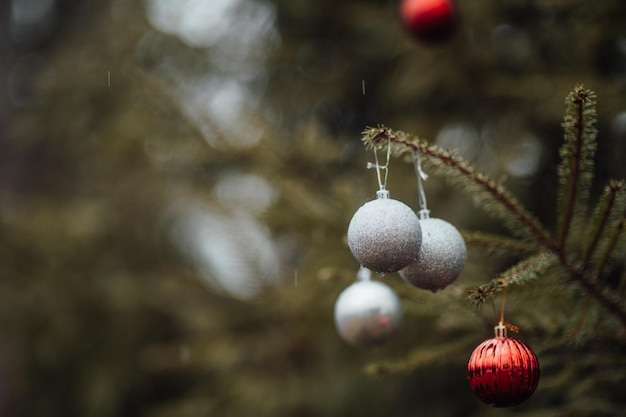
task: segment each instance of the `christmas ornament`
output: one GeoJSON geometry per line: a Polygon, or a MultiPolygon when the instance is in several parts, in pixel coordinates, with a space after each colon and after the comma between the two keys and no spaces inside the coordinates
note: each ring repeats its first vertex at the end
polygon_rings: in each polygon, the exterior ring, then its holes
{"type": "Polygon", "coordinates": [[[348,244],[352,253],[361,265],[379,273],[396,272],[414,262],[418,255],[421,244],[421,228],[418,218],[411,208],[399,201],[390,198],[387,190],[379,190],[376,194],[378,199],[367,202],[356,211],[351,220],[348,229],[348,244]]]}
{"type": "Polygon", "coordinates": [[[455,8],[451,0],[403,0],[400,7],[400,13],[402,21],[407,30],[420,40],[431,43],[441,42],[447,40],[455,31],[457,24],[457,16],[455,8]]]}
{"type": "Polygon", "coordinates": [[[381,345],[391,339],[398,331],[402,323],[403,312],[400,300],[392,289],[383,283],[371,280],[371,271],[362,267],[358,274],[359,280],[348,287],[339,295],[334,308],[334,319],[337,331],[344,340],[354,346],[367,348],[381,345]]]}
{"type": "Polygon", "coordinates": [[[422,242],[418,257],[415,262],[399,271],[399,275],[407,282],[419,288],[435,292],[444,288],[457,279],[464,267],[467,255],[465,243],[461,235],[453,225],[441,219],[426,217],[428,215],[420,212],[420,222],[422,233],[422,242]]]}
{"type": "Polygon", "coordinates": [[[401,202],[390,198],[389,193],[385,188],[390,154],[390,144],[388,144],[387,159],[386,165],[379,165],[376,150],[374,151],[376,163],[367,165],[377,169],[378,180],[380,189],[376,193],[376,199],[366,203],[355,212],[349,224],[347,235],[349,247],[353,255],[361,265],[379,273],[396,272],[412,263],[417,258],[421,243],[421,230],[419,220],[414,212],[408,206],[401,202]],[[384,181],[381,179],[380,170],[386,170],[384,181]]]}
{"type": "Polygon", "coordinates": [[[517,405],[528,399],[535,390],[538,384],[540,372],[538,360],[533,351],[525,344],[519,340],[507,336],[505,327],[502,322],[495,328],[495,338],[489,339],[480,344],[471,354],[468,364],[468,379],[471,389],[480,400],[494,407],[508,407],[517,405]]]}
{"type": "Polygon", "coordinates": [[[430,217],[422,181],[428,178],[421,167],[421,159],[418,153],[414,152],[413,157],[418,185],[420,206],[419,217],[422,234],[422,243],[416,261],[399,271],[399,275],[406,281],[418,288],[430,290],[435,292],[444,288],[457,279],[464,267],[467,254],[465,243],[462,236],[454,226],[443,220],[430,217]]]}
{"type": "Polygon", "coordinates": [[[521,341],[507,336],[507,327],[517,332],[517,327],[504,323],[504,315],[507,291],[507,282],[501,278],[499,283],[503,288],[503,296],[499,323],[495,328],[495,338],[489,339],[480,344],[471,354],[468,364],[468,381],[472,390],[480,400],[494,407],[508,407],[517,405],[528,399],[537,387],[540,373],[538,360],[533,351],[521,341]]]}

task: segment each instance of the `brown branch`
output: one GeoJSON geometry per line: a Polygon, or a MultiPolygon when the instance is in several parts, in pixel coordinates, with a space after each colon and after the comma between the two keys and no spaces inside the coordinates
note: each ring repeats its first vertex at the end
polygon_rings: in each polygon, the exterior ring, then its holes
{"type": "Polygon", "coordinates": [[[514,252],[518,254],[533,254],[539,251],[540,248],[535,244],[521,241],[517,239],[506,238],[501,236],[493,235],[477,232],[470,232],[462,231],[463,237],[467,246],[481,247],[485,248],[491,252],[501,251],[510,253],[514,252]]]}
{"type": "Polygon", "coordinates": [[[592,296],[609,312],[614,315],[626,326],[626,311],[624,311],[618,302],[604,294],[596,284],[590,279],[586,277],[582,269],[573,266],[566,260],[564,255],[560,255],[560,262],[566,269],[571,280],[580,284],[588,294],[592,296]]]}
{"type": "Polygon", "coordinates": [[[593,282],[597,281],[604,268],[608,262],[610,255],[616,246],[620,236],[624,229],[626,221],[626,217],[622,217],[618,223],[614,233],[613,234],[602,257],[596,266],[593,278],[593,282]]]}
{"type": "Polygon", "coordinates": [[[572,101],[578,106],[577,109],[576,119],[574,123],[576,130],[576,135],[574,151],[572,158],[571,179],[566,210],[561,228],[561,232],[559,240],[559,247],[564,248],[570,229],[570,224],[572,220],[573,216],[577,193],[577,189],[580,175],[580,168],[582,151],[584,127],[583,110],[583,104],[587,97],[585,91],[581,89],[572,101]]]}
{"type": "Polygon", "coordinates": [[[585,323],[587,319],[588,313],[591,307],[591,298],[585,299],[585,303],[576,327],[570,333],[568,338],[573,342],[578,338],[582,331],[585,323]]]}
{"type": "Polygon", "coordinates": [[[597,246],[603,231],[608,221],[611,212],[615,205],[617,193],[621,190],[621,183],[613,181],[608,187],[608,192],[609,192],[607,205],[601,214],[600,221],[597,229],[584,255],[582,263],[582,269],[586,269],[595,250],[597,246]]]}

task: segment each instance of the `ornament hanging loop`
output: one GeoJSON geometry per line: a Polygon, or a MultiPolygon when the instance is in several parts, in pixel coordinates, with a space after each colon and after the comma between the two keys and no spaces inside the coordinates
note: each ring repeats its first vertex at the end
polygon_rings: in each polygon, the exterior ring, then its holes
{"type": "Polygon", "coordinates": [[[498,325],[494,327],[496,337],[507,337],[507,329],[515,333],[519,333],[519,327],[515,325],[508,323],[504,322],[504,316],[506,301],[508,283],[502,278],[497,281],[503,287],[503,293],[501,309],[500,315],[500,319],[498,325]]]}
{"type": "Polygon", "coordinates": [[[500,315],[499,326],[504,326],[504,315],[506,302],[507,290],[507,286],[508,288],[506,281],[503,279],[499,279],[499,283],[503,288],[503,292],[501,310],[500,315]]]}
{"type": "Polygon", "coordinates": [[[423,181],[425,181],[428,179],[428,175],[423,171],[421,161],[421,155],[417,150],[412,150],[413,162],[414,167],[417,179],[418,189],[418,194],[420,209],[418,216],[420,220],[430,218],[430,212],[427,207],[427,201],[423,185],[423,181]]]}
{"type": "Polygon", "coordinates": [[[371,270],[365,267],[361,266],[358,272],[357,273],[357,280],[360,281],[370,281],[372,275],[371,270]]]}
{"type": "Polygon", "coordinates": [[[495,337],[498,338],[506,338],[507,336],[507,328],[503,323],[499,323],[498,325],[494,327],[495,337]]]}
{"type": "Polygon", "coordinates": [[[494,327],[495,337],[498,338],[507,338],[507,327],[504,321],[504,315],[506,300],[507,288],[507,284],[505,280],[501,279],[500,278],[499,282],[503,287],[503,293],[501,309],[500,315],[500,319],[498,325],[494,327]]]}
{"type": "Polygon", "coordinates": [[[380,191],[386,190],[388,173],[389,169],[388,170],[391,154],[391,142],[387,141],[386,161],[384,165],[380,165],[378,157],[378,152],[375,146],[374,151],[375,163],[367,162],[367,169],[376,168],[377,177],[380,191]],[[381,174],[381,170],[385,171],[384,178],[381,174]]]}

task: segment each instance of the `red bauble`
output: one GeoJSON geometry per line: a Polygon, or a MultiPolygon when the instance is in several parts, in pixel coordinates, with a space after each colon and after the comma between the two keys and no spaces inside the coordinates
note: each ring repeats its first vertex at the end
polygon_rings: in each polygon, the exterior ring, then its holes
{"type": "Polygon", "coordinates": [[[472,390],[480,400],[494,407],[508,407],[517,405],[528,399],[535,390],[538,384],[540,372],[537,358],[533,351],[525,344],[517,339],[506,336],[506,328],[500,324],[496,329],[496,337],[485,341],[474,350],[468,362],[468,380],[472,390]]]}
{"type": "Polygon", "coordinates": [[[400,13],[403,24],[414,36],[421,40],[432,43],[441,42],[449,38],[451,34],[455,31],[457,24],[457,14],[454,6],[450,0],[403,0],[400,7],[400,13]]]}

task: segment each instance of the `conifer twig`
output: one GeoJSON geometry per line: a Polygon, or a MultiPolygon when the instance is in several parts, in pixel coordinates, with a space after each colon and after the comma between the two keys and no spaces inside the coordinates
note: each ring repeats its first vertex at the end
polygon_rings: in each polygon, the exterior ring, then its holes
{"type": "Polygon", "coordinates": [[[596,147],[596,130],[594,126],[596,120],[595,105],[595,94],[590,90],[584,89],[582,85],[577,85],[574,90],[566,98],[567,109],[563,124],[565,142],[561,148],[560,153],[562,160],[559,170],[560,181],[561,185],[559,195],[559,237],[558,244],[559,248],[564,248],[570,232],[572,221],[576,218],[580,218],[585,209],[593,176],[593,157],[596,147]]]}
{"type": "Polygon", "coordinates": [[[558,257],[552,252],[545,251],[525,259],[499,275],[495,280],[503,281],[503,285],[522,284],[532,280],[536,279],[554,265],[558,261],[558,257]]]}
{"type": "Polygon", "coordinates": [[[479,232],[471,232],[463,231],[462,234],[467,246],[480,247],[486,248],[490,252],[513,253],[521,255],[528,255],[533,254],[539,251],[541,247],[535,244],[522,241],[516,239],[503,236],[479,232]]]}
{"type": "Polygon", "coordinates": [[[488,283],[481,285],[474,289],[468,290],[468,294],[467,298],[473,303],[478,304],[482,304],[486,298],[493,298],[497,292],[506,286],[518,284],[524,284],[532,280],[538,279],[540,275],[544,273],[558,262],[559,258],[552,251],[545,251],[526,258],[502,273],[488,283]]]}
{"type": "Polygon", "coordinates": [[[597,300],[607,311],[615,316],[626,326],[626,312],[618,302],[616,299],[609,297],[603,293],[600,289],[591,279],[587,278],[582,270],[571,265],[562,258],[561,259],[561,264],[567,268],[571,280],[579,283],[586,292],[597,300]]]}
{"type": "Polygon", "coordinates": [[[602,256],[596,266],[593,278],[593,282],[597,281],[600,275],[604,269],[609,260],[610,256],[615,248],[620,237],[624,229],[626,221],[626,217],[622,216],[620,220],[617,223],[615,229],[610,237],[610,238],[602,256]]]}
{"type": "Polygon", "coordinates": [[[589,321],[589,313],[592,306],[590,298],[586,298],[579,317],[575,326],[569,333],[567,337],[570,341],[575,342],[580,341],[584,334],[587,326],[586,325],[589,321]]]}
{"type": "Polygon", "coordinates": [[[461,339],[454,343],[449,343],[444,347],[439,345],[435,348],[428,349],[420,348],[415,350],[403,360],[391,360],[368,364],[365,369],[365,372],[370,375],[378,375],[392,373],[410,373],[423,366],[431,366],[438,362],[446,362],[453,356],[467,346],[468,340],[461,339]]]}
{"type": "MultiPolygon", "coordinates": [[[[586,269],[590,262],[591,258],[598,246],[601,237],[615,209],[619,210],[624,208],[618,203],[618,193],[625,189],[625,183],[617,181],[611,181],[611,183],[606,187],[595,212],[591,223],[594,228],[587,235],[592,237],[587,241],[589,242],[585,247],[582,263],[582,269],[586,269]]],[[[610,249],[606,255],[610,255],[610,249]]]]}

